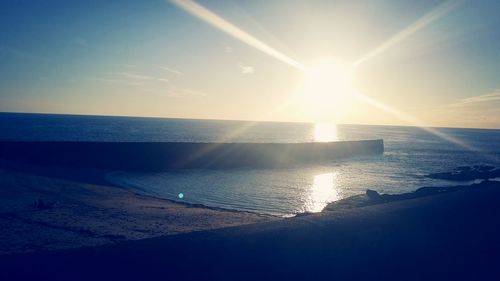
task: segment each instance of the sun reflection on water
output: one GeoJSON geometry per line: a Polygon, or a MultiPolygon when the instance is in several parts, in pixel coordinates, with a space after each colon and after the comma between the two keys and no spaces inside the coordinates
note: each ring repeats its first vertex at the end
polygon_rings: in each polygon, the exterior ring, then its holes
{"type": "Polygon", "coordinates": [[[310,192],[310,197],[306,205],[306,211],[311,212],[320,212],[325,208],[328,203],[341,199],[340,190],[338,184],[338,173],[326,173],[314,176],[314,181],[311,187],[310,192]]]}
{"type": "Polygon", "coordinates": [[[314,131],[313,135],[314,137],[314,141],[319,142],[326,142],[337,141],[338,139],[337,128],[336,124],[332,123],[316,123],[314,126],[314,131]]]}

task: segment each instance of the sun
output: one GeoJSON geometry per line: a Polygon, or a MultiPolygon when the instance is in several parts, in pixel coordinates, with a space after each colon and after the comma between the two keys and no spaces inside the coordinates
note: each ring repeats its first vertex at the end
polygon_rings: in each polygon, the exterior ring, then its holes
{"type": "Polygon", "coordinates": [[[349,105],[355,92],[355,83],[354,68],[347,64],[334,62],[330,60],[323,60],[308,67],[304,70],[299,93],[301,105],[308,118],[316,122],[337,122],[342,119],[349,110],[349,105]]]}

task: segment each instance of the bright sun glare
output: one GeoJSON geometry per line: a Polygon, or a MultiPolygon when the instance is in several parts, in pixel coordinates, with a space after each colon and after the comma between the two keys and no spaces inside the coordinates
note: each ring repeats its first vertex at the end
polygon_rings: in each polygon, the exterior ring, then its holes
{"type": "Polygon", "coordinates": [[[338,139],[337,128],[336,124],[332,123],[316,123],[314,126],[313,137],[315,142],[326,142],[337,141],[338,139]]]}
{"type": "Polygon", "coordinates": [[[320,212],[325,208],[328,203],[341,199],[340,189],[338,185],[338,173],[326,173],[314,176],[314,181],[311,188],[310,198],[306,205],[306,210],[310,212],[320,212]]]}
{"type": "Polygon", "coordinates": [[[304,72],[300,92],[300,101],[307,115],[316,121],[325,122],[338,122],[348,111],[351,100],[355,91],[354,74],[353,68],[346,64],[332,62],[332,61],[325,60],[308,67],[304,72]]]}

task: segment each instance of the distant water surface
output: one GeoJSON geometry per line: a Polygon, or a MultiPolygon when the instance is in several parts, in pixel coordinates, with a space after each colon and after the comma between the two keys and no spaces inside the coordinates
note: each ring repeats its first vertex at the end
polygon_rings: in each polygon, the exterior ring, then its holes
{"type": "Polygon", "coordinates": [[[421,186],[453,185],[458,183],[426,178],[425,174],[442,171],[448,171],[459,166],[478,164],[489,164],[500,166],[500,130],[442,128],[437,130],[456,142],[451,142],[416,127],[317,124],[300,123],[259,122],[202,120],[153,118],[30,114],[0,113],[0,140],[60,141],[72,141],[211,142],[299,142],[370,139],[383,138],[385,145],[384,155],[341,160],[319,165],[307,165],[273,169],[172,170],[160,173],[130,173],[115,171],[108,174],[108,179],[115,184],[133,191],[168,199],[217,207],[279,215],[289,215],[307,211],[313,212],[320,211],[328,203],[349,196],[362,193],[368,188],[389,193],[399,193],[412,191],[421,186]]]}

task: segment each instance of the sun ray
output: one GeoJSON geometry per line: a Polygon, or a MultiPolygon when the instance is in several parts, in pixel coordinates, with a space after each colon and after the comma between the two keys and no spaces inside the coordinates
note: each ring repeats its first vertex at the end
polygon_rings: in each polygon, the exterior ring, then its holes
{"type": "Polygon", "coordinates": [[[472,151],[481,152],[477,148],[473,147],[462,141],[454,137],[448,135],[436,129],[430,127],[425,124],[420,120],[406,113],[397,110],[381,102],[360,93],[356,93],[355,97],[381,110],[394,116],[400,120],[408,124],[419,128],[440,138],[449,142],[457,145],[465,149],[472,151]]]}
{"type": "Polygon", "coordinates": [[[170,0],[170,2],[189,13],[211,25],[223,32],[261,51],[266,54],[291,66],[300,70],[304,70],[304,66],[295,60],[273,48],[235,25],[229,22],[203,6],[191,0],[170,0]]]}
{"type": "Polygon", "coordinates": [[[415,33],[431,24],[446,15],[457,7],[462,1],[460,0],[448,0],[435,8],[420,18],[412,24],[397,33],[391,37],[379,46],[366,54],[355,62],[354,65],[356,67],[368,60],[373,58],[381,53],[397,44],[415,33]]]}
{"type": "MultiPolygon", "coordinates": [[[[272,57],[306,73],[308,69],[305,65],[280,52],[231,23],[216,14],[203,6],[191,0],[167,0],[187,12],[222,31],[256,49],[271,56],[272,57]]],[[[460,4],[461,0],[448,0],[432,10],[411,25],[391,37],[378,47],[367,54],[352,64],[352,68],[354,69],[361,64],[379,54],[441,18],[456,8],[460,4]]],[[[470,151],[478,151],[477,149],[466,144],[458,139],[432,128],[427,127],[423,122],[408,114],[399,111],[377,100],[357,92],[352,95],[367,103],[388,113],[409,124],[420,128],[434,135],[447,141],[458,145],[470,151]]],[[[242,133],[255,125],[255,122],[250,122],[249,124],[223,137],[221,140],[227,140],[242,133]]],[[[297,97],[292,95],[289,100],[285,101],[279,108],[280,110],[290,104],[297,97]]]]}

